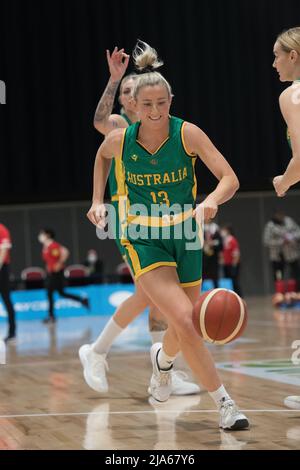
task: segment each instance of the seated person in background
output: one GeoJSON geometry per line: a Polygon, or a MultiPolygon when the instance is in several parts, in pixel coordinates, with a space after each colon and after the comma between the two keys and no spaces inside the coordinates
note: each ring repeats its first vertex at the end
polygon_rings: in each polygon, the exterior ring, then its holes
{"type": "Polygon", "coordinates": [[[237,239],[234,235],[233,229],[230,223],[222,226],[221,230],[221,234],[223,241],[222,261],[224,273],[224,276],[232,280],[234,290],[238,295],[242,297],[242,293],[239,280],[240,262],[241,257],[239,243],[237,239]]]}
{"type": "Polygon", "coordinates": [[[223,248],[222,238],[220,234],[219,227],[216,223],[210,222],[204,225],[204,236],[203,259],[203,279],[211,279],[214,285],[214,289],[218,287],[219,273],[219,257],[221,252],[223,248]]]}
{"type": "Polygon", "coordinates": [[[98,280],[102,282],[103,278],[103,263],[99,258],[98,254],[95,249],[89,249],[86,256],[86,260],[85,260],[84,264],[87,268],[89,277],[95,280],[97,279],[98,280]]]}

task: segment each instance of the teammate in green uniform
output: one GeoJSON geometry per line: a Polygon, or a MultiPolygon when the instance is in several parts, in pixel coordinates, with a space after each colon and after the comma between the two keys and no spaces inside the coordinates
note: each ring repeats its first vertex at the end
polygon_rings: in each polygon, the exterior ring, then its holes
{"type": "MultiPolygon", "coordinates": [[[[84,367],[84,375],[88,385],[98,392],[107,392],[108,386],[106,377],[107,363],[106,357],[113,342],[116,338],[146,307],[150,305],[149,320],[149,329],[153,342],[161,341],[167,327],[165,320],[156,307],[153,306],[141,287],[137,285],[136,292],[120,305],[93,345],[83,345],[80,349],[79,354],[84,367]]],[[[114,129],[121,128],[127,128],[133,122],[137,121],[137,116],[133,105],[131,93],[136,75],[132,74],[123,78],[128,65],[128,56],[123,49],[119,50],[115,48],[111,55],[107,50],[107,59],[111,76],[95,112],[94,125],[99,132],[106,135],[114,129]],[[119,102],[121,106],[121,115],[112,114],[114,99],[120,83],[120,89],[119,102]]],[[[124,193],[124,188],[120,188],[121,172],[119,167],[113,159],[109,175],[109,184],[111,203],[114,207],[115,225],[115,239],[122,257],[126,260],[125,247],[121,245],[119,234],[119,199],[124,193]]],[[[186,395],[199,393],[200,389],[197,384],[184,380],[187,376],[183,371],[175,370],[172,374],[172,395],[186,395]]]]}
{"type": "Polygon", "coordinates": [[[156,51],[142,41],[136,46],[133,56],[136,67],[141,74],[134,82],[133,97],[140,122],[132,127],[112,131],[101,145],[95,162],[93,204],[90,218],[95,225],[104,226],[105,222],[101,191],[102,183],[108,176],[108,167],[104,173],[102,160],[110,160],[113,156],[117,163],[122,162],[124,188],[127,194],[127,203],[123,242],[129,257],[138,283],[168,320],[168,328],[162,343],[155,343],[151,349],[153,372],[150,383],[152,397],[158,402],[167,401],[171,392],[171,372],[173,363],[180,349],[198,379],[208,391],[220,411],[220,427],[227,430],[243,429],[249,426],[247,418],[240,412],[220,381],[211,355],[195,330],[192,320],[193,305],[199,295],[199,278],[195,275],[201,264],[201,251],[195,224],[191,227],[191,210],[196,219],[203,210],[205,221],[214,218],[220,205],[233,197],[239,185],[237,178],[231,167],[202,130],[194,125],[169,116],[172,97],[170,85],[156,69],[162,64],[158,59],[156,51]],[[192,168],[197,155],[219,181],[216,188],[197,209],[193,210],[195,199],[195,183],[192,168]],[[185,256],[180,243],[188,241],[191,232],[195,235],[190,246],[185,242],[185,256]],[[183,240],[177,239],[178,230],[184,224],[183,240]],[[185,257],[189,257],[190,274],[187,270],[185,257]],[[140,203],[140,214],[136,211],[135,202],[140,203]],[[157,215],[157,205],[161,206],[161,215],[157,215]],[[167,238],[166,228],[171,236],[167,238]],[[152,229],[157,229],[154,237],[152,229]],[[191,248],[194,256],[188,253],[191,248]],[[147,238],[150,230],[151,238],[147,238]],[[140,230],[141,236],[136,236],[140,230]]]}
{"type": "MultiPolygon", "coordinates": [[[[276,176],[273,181],[274,187],[278,197],[284,196],[291,186],[300,181],[300,27],[294,27],[280,34],[277,39],[274,46],[274,50],[275,59],[273,65],[279,74],[280,81],[285,82],[294,82],[290,86],[283,91],[279,98],[280,108],[287,125],[287,138],[292,151],[292,157],[283,175],[276,176]]],[[[288,396],[284,401],[286,406],[293,409],[300,409],[300,396],[288,396]]]]}

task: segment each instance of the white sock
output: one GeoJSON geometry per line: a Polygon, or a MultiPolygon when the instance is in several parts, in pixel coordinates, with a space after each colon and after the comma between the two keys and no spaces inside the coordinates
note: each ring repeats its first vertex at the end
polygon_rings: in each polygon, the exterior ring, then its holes
{"type": "Polygon", "coordinates": [[[158,342],[162,343],[163,341],[164,336],[166,332],[166,330],[163,330],[159,331],[150,331],[151,338],[152,340],[152,344],[154,344],[158,342]]]}
{"type": "Polygon", "coordinates": [[[159,352],[157,358],[158,365],[160,370],[167,370],[171,368],[176,358],[176,356],[174,357],[169,356],[163,351],[163,347],[162,347],[159,352]]]}
{"type": "Polygon", "coordinates": [[[124,329],[119,326],[114,320],[114,318],[111,318],[106,325],[101,333],[97,339],[94,343],[93,348],[94,352],[98,353],[99,354],[104,354],[106,355],[109,351],[111,347],[111,346],[115,339],[124,329]]]}
{"type": "Polygon", "coordinates": [[[230,399],[231,399],[223,385],[221,385],[217,390],[213,392],[209,392],[210,395],[212,399],[213,399],[219,409],[221,406],[223,401],[230,399]]]}

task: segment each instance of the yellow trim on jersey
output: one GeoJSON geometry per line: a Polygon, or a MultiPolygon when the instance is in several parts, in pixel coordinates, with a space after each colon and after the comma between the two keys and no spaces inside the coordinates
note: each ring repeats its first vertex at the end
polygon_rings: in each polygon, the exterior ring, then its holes
{"type": "Polygon", "coordinates": [[[134,271],[134,275],[136,276],[135,272],[140,272],[141,270],[140,260],[139,259],[138,254],[131,243],[127,241],[126,245],[125,243],[125,248],[127,249],[129,257],[132,263],[134,271]]]}
{"type": "Polygon", "coordinates": [[[141,269],[135,273],[135,280],[137,280],[140,276],[157,268],[162,266],[166,266],[171,267],[169,266],[176,267],[177,267],[177,263],[175,262],[167,262],[161,261],[163,262],[157,262],[153,264],[148,266],[145,268],[141,269]]]}
{"type": "Polygon", "coordinates": [[[196,160],[195,158],[192,162],[193,166],[194,178],[194,185],[192,191],[192,193],[194,201],[196,201],[197,193],[197,181],[195,169],[196,160]]]}
{"type": "Polygon", "coordinates": [[[149,151],[139,140],[136,141],[139,145],[145,149],[148,153],[152,155],[152,156],[156,154],[169,139],[170,137],[168,136],[160,145],[155,151],[154,153],[149,151]]]}
{"type": "Polygon", "coordinates": [[[120,154],[115,159],[115,176],[117,184],[117,196],[123,195],[126,194],[125,185],[125,172],[123,166],[123,152],[125,139],[126,129],[125,127],[123,134],[120,150],[120,154]]]}
{"type": "Polygon", "coordinates": [[[138,225],[148,226],[155,227],[166,227],[176,225],[182,223],[189,218],[192,217],[193,209],[177,214],[161,216],[162,217],[150,217],[138,215],[138,216],[128,214],[128,224],[130,223],[138,225]]]}
{"type": "Polygon", "coordinates": [[[186,124],[186,122],[183,122],[183,123],[181,127],[181,139],[183,147],[187,155],[191,157],[196,158],[196,155],[189,152],[188,151],[186,145],[183,131],[186,124]]]}
{"type": "Polygon", "coordinates": [[[187,287],[191,287],[199,285],[201,285],[202,281],[202,278],[199,280],[187,283],[180,283],[181,287],[185,288],[187,287]]]}
{"type": "Polygon", "coordinates": [[[118,202],[120,197],[120,196],[116,194],[117,195],[113,195],[111,198],[111,201],[114,202],[118,202]]]}

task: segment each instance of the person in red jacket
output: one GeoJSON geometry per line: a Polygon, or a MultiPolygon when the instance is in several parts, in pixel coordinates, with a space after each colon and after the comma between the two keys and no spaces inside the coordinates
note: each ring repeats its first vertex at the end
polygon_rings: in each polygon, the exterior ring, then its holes
{"type": "Polygon", "coordinates": [[[45,263],[48,275],[47,280],[47,290],[49,305],[49,316],[42,321],[45,323],[51,323],[55,322],[54,307],[53,295],[56,290],[62,297],[71,299],[79,302],[87,308],[89,308],[89,303],[88,298],[83,298],[79,296],[65,292],[63,288],[64,282],[64,271],[65,263],[69,255],[69,250],[54,240],[55,234],[53,230],[48,228],[45,228],[40,230],[38,237],[39,242],[43,245],[42,256],[45,263]]]}
{"type": "Polygon", "coordinates": [[[223,239],[222,264],[223,262],[224,273],[225,277],[231,279],[233,284],[233,288],[236,293],[241,296],[241,290],[239,282],[240,256],[240,250],[238,241],[234,235],[232,227],[230,224],[228,224],[221,227],[221,235],[223,239]]]}
{"type": "Polygon", "coordinates": [[[4,341],[7,342],[14,340],[16,336],[15,311],[12,303],[10,297],[9,273],[10,263],[10,251],[12,246],[10,233],[8,229],[2,224],[0,224],[0,293],[1,295],[8,314],[8,319],[9,327],[8,334],[4,341]]]}

